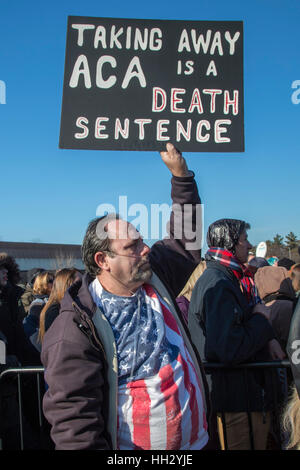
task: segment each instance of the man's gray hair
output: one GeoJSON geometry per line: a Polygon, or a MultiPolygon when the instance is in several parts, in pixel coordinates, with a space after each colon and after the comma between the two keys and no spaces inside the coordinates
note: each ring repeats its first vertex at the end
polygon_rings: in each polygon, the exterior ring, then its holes
{"type": "Polygon", "coordinates": [[[86,231],[82,245],[81,249],[82,257],[86,270],[91,276],[95,277],[101,272],[101,268],[97,265],[94,259],[95,254],[100,251],[106,252],[110,250],[110,239],[108,238],[107,227],[108,222],[115,220],[119,220],[120,216],[115,213],[111,213],[102,217],[98,217],[92,220],[89,224],[86,231]]]}

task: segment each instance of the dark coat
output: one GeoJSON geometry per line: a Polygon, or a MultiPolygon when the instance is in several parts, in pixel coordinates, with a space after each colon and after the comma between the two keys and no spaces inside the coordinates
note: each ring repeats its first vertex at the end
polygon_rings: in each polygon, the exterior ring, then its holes
{"type": "Polygon", "coordinates": [[[26,335],[29,340],[36,332],[37,332],[39,328],[39,324],[40,316],[42,310],[46,304],[48,300],[48,295],[34,295],[34,299],[29,308],[29,312],[23,321],[23,327],[26,335]]]}
{"type": "Polygon", "coordinates": [[[45,332],[49,329],[52,324],[59,314],[60,309],[60,305],[59,303],[55,303],[51,305],[50,306],[47,310],[45,316],[45,332]]]}
{"type": "Polygon", "coordinates": [[[293,376],[294,382],[296,386],[299,398],[300,400],[300,300],[299,298],[294,312],[291,322],[289,335],[287,345],[287,349],[286,349],[288,357],[290,361],[292,374],[293,376]]]}
{"type": "Polygon", "coordinates": [[[24,310],[20,299],[18,299],[13,287],[9,286],[2,290],[0,297],[0,329],[7,339],[7,355],[15,355],[23,366],[41,365],[40,356],[26,337],[23,327],[20,313],[20,309],[24,310]]]}
{"type": "MultiPolygon", "coordinates": [[[[272,328],[267,320],[261,314],[253,314],[240,288],[239,283],[231,270],[214,261],[208,261],[206,269],[195,285],[192,296],[189,309],[188,325],[190,330],[192,339],[196,343],[201,337],[199,355],[208,362],[219,363],[231,366],[247,362],[270,360],[266,349],[267,343],[275,337],[272,328]]],[[[249,381],[249,390],[246,394],[242,371],[224,371],[213,372],[211,376],[211,390],[212,406],[214,411],[247,411],[247,394],[251,411],[259,411],[267,406],[265,394],[267,386],[262,373],[249,371],[248,375],[249,381]]]]}

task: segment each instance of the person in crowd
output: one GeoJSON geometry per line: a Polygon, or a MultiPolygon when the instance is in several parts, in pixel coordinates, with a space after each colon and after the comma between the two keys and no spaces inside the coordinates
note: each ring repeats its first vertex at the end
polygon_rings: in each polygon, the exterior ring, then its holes
{"type": "Polygon", "coordinates": [[[269,311],[268,317],[273,329],[275,336],[279,342],[284,351],[286,348],[289,332],[291,319],[293,314],[296,302],[296,297],[289,274],[286,268],[277,266],[266,266],[258,270],[254,277],[259,295],[265,305],[269,311]]]}
{"type": "Polygon", "coordinates": [[[252,257],[250,261],[248,260],[247,266],[249,271],[251,272],[253,277],[259,268],[266,266],[270,266],[269,265],[268,261],[264,258],[260,257],[252,257]]]}
{"type": "MultiPolygon", "coordinates": [[[[28,340],[24,332],[22,324],[22,317],[23,307],[16,291],[13,286],[9,283],[10,275],[11,263],[6,264],[8,259],[2,258],[0,261],[0,331],[3,333],[7,340],[7,354],[16,356],[20,364],[25,365],[40,365],[40,358],[28,340]]],[[[12,267],[13,271],[14,273],[14,267],[12,267]]]]}
{"type": "Polygon", "coordinates": [[[38,339],[39,343],[42,343],[45,333],[48,330],[59,313],[60,305],[62,299],[66,291],[72,284],[81,279],[81,274],[74,268],[63,268],[58,271],[55,276],[53,286],[49,298],[47,302],[44,306],[40,314],[40,319],[38,339]]]}
{"type": "Polygon", "coordinates": [[[288,436],[288,441],[285,447],[287,451],[288,450],[300,450],[300,399],[295,385],[293,385],[288,401],[285,406],[284,410],[282,414],[282,429],[288,436]]]}
{"type": "Polygon", "coordinates": [[[186,322],[187,324],[188,320],[188,310],[192,292],[196,282],[206,268],[206,264],[205,260],[201,260],[201,261],[196,268],[190,277],[183,289],[180,293],[178,297],[176,299],[178,305],[183,315],[186,322]]]}
{"type": "Polygon", "coordinates": [[[292,285],[295,292],[296,297],[299,298],[300,294],[300,263],[296,263],[298,264],[293,265],[290,271],[290,276],[292,281],[292,285]]]}
{"type": "MultiPolygon", "coordinates": [[[[186,230],[181,230],[181,239],[175,236],[174,212],[172,211],[169,228],[169,236],[149,248],[133,225],[113,214],[92,220],[88,226],[82,245],[82,253],[87,272],[80,281],[69,288],[61,302],[60,313],[44,337],[42,345],[42,359],[45,369],[45,380],[49,387],[44,396],[43,410],[52,427],[51,436],[58,450],[84,449],[157,450],[204,449],[208,442],[206,415],[205,376],[202,372],[201,361],[193,347],[184,320],[175,299],[202,258],[200,249],[188,250],[186,244],[194,241],[183,238],[186,230]]],[[[166,152],[161,152],[162,159],[172,174],[172,199],[177,211],[187,203],[190,209],[188,222],[195,233],[196,213],[200,201],[193,172],[189,171],[185,160],[172,144],[168,143],[166,152]]]]}
{"type": "Polygon", "coordinates": [[[23,293],[21,297],[21,299],[26,315],[28,314],[29,310],[31,304],[34,300],[35,299],[33,291],[33,285],[37,275],[45,271],[43,268],[35,268],[31,269],[26,273],[27,277],[27,281],[24,292],[23,293]]]}
{"type": "Polygon", "coordinates": [[[291,449],[300,450],[300,299],[298,299],[291,322],[287,346],[287,355],[290,362],[293,379],[293,385],[290,398],[285,408],[282,419],[283,428],[289,435],[289,441],[287,445],[287,449],[291,449]]]}
{"type": "Polygon", "coordinates": [[[53,286],[54,279],[54,275],[49,271],[44,271],[41,273],[37,274],[33,285],[33,289],[34,299],[30,306],[29,311],[27,315],[23,321],[23,327],[26,335],[36,349],[40,352],[41,350],[40,344],[38,341],[40,314],[43,308],[47,302],[53,286]]]}
{"type": "MultiPolygon", "coordinates": [[[[193,291],[189,309],[188,324],[192,339],[199,348],[199,354],[209,362],[224,364],[229,367],[246,362],[262,361],[268,359],[283,359],[285,355],[276,339],[272,328],[266,316],[266,307],[258,302],[248,278],[245,274],[245,266],[251,246],[247,237],[248,224],[242,220],[230,219],[220,219],[209,226],[207,236],[208,250],[205,257],[207,268],[197,282],[193,291]]],[[[270,426],[270,413],[268,413],[268,386],[261,372],[248,370],[248,394],[245,390],[244,375],[243,370],[212,371],[210,388],[213,413],[224,412],[228,450],[246,450],[250,448],[249,429],[247,410],[251,412],[255,449],[265,449],[270,426]]],[[[221,448],[224,449],[224,430],[221,417],[217,416],[221,448]]]]}
{"type": "MultiPolygon", "coordinates": [[[[13,286],[9,283],[10,275],[10,269],[14,270],[14,266],[4,257],[0,259],[0,326],[1,338],[5,345],[6,358],[5,363],[1,368],[41,365],[40,356],[27,339],[23,329],[20,312],[20,300],[16,291],[13,286]]],[[[0,390],[0,438],[2,442],[2,448],[8,450],[16,450],[20,448],[19,407],[17,396],[17,383],[11,378],[1,379],[0,390]]],[[[31,384],[28,380],[23,382],[22,407],[22,416],[24,428],[24,442],[27,448],[36,449],[36,439],[37,435],[32,424],[33,420],[32,404],[35,398],[31,384]]]]}
{"type": "Polygon", "coordinates": [[[283,267],[289,271],[292,267],[292,266],[296,264],[293,260],[290,259],[285,257],[278,260],[278,265],[279,267],[283,267]]]}
{"type": "MultiPolygon", "coordinates": [[[[2,376],[0,384],[0,434],[1,450],[20,450],[21,446],[20,421],[20,412],[21,410],[23,429],[23,441],[27,449],[37,449],[37,435],[34,431],[23,412],[19,407],[17,383],[12,376],[2,376]]],[[[7,351],[10,351],[10,346],[4,334],[0,330],[0,341],[2,347],[4,343],[4,353],[1,358],[0,365],[0,371],[1,375],[7,368],[18,368],[22,366],[15,354],[7,354],[7,351]]],[[[0,267],[0,286],[2,283],[3,270],[0,267]]]]}
{"type": "Polygon", "coordinates": [[[278,264],[279,258],[275,256],[271,257],[270,256],[267,260],[269,264],[269,265],[273,266],[277,266],[278,264]]]}
{"type": "Polygon", "coordinates": [[[21,278],[20,271],[19,267],[14,258],[6,253],[0,253],[0,263],[6,266],[8,271],[8,278],[7,280],[10,291],[14,297],[16,297],[18,304],[18,312],[20,316],[21,320],[23,319],[26,314],[22,305],[20,299],[25,289],[20,285],[21,278]]]}

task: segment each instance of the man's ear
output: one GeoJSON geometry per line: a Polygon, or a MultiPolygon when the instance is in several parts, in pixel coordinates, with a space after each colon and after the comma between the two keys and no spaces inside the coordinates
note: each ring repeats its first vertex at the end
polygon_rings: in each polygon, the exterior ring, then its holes
{"type": "Polygon", "coordinates": [[[102,251],[95,253],[94,258],[95,263],[103,270],[107,271],[110,269],[108,261],[108,255],[104,252],[100,252],[102,251]]]}

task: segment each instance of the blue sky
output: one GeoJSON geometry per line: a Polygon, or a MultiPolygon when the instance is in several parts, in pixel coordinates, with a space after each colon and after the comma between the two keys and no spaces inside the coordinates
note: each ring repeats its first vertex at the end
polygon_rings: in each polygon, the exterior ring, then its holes
{"type": "Polygon", "coordinates": [[[292,83],[300,78],[299,55],[300,33],[300,2],[296,0],[284,2],[278,0],[224,1],[195,0],[164,2],[115,1],[109,2],[66,0],[48,2],[16,0],[12,2],[0,1],[0,80],[6,84],[6,104],[0,104],[0,241],[36,241],[54,243],[81,243],[87,224],[96,214],[97,207],[103,203],[110,203],[118,210],[119,196],[127,195],[128,206],[138,203],[143,205],[170,203],[170,176],[156,152],[131,152],[64,150],[58,148],[64,67],[67,19],[68,15],[129,18],[205,20],[240,20],[244,22],[245,152],[232,154],[185,153],[189,167],[194,170],[204,207],[204,233],[210,223],[219,218],[226,217],[243,219],[252,224],[249,239],[254,243],[273,238],[276,233],[285,235],[292,230],[300,238],[299,198],[300,152],[299,128],[300,118],[300,104],[292,103],[292,83]]]}

